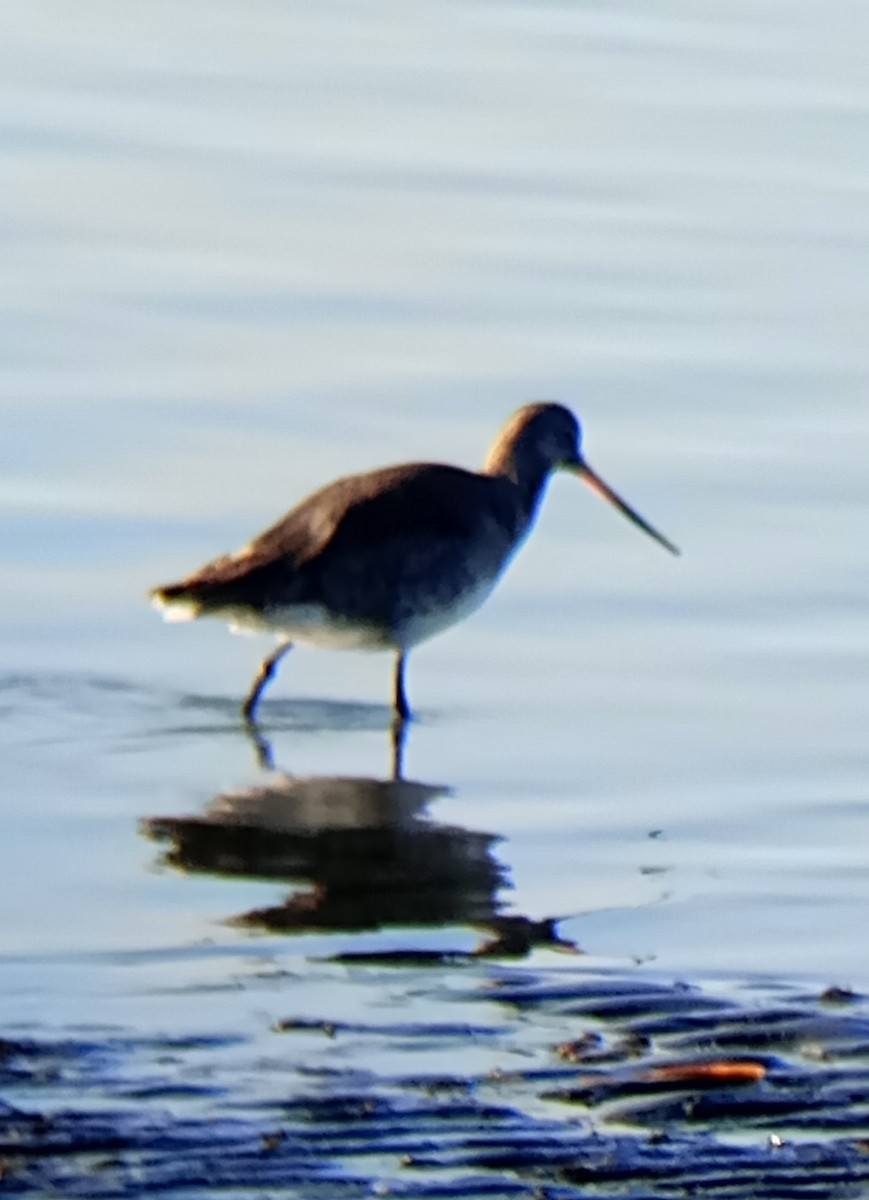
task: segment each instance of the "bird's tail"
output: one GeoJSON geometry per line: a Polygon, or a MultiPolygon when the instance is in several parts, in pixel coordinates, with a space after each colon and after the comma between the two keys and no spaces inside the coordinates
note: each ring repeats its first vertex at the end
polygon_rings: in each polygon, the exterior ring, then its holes
{"type": "Polygon", "coordinates": [[[190,581],[175,583],[156,587],[149,593],[153,606],[163,612],[164,618],[167,622],[182,622],[196,619],[213,607],[213,588],[205,584],[190,581]]]}
{"type": "Polygon", "coordinates": [[[163,611],[166,621],[187,621],[203,616],[219,616],[225,619],[231,613],[249,609],[258,610],[264,603],[271,579],[269,567],[252,570],[249,564],[250,555],[246,552],[221,557],[179,581],[154,588],[150,594],[153,605],[163,611]]]}

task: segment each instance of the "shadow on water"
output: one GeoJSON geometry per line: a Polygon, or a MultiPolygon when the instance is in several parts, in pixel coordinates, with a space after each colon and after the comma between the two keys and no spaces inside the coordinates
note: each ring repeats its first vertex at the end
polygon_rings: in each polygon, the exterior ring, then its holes
{"type": "MultiPolygon", "coordinates": [[[[261,705],[261,711],[267,712],[269,727],[274,730],[306,732],[380,730],[389,720],[393,711],[387,705],[299,697],[270,699],[261,705]]],[[[189,693],[178,698],[181,709],[188,712],[213,716],[223,728],[224,722],[238,729],[240,702],[238,696],[208,696],[189,693]]],[[[179,726],[175,731],[180,733],[192,726],[179,726]]]]}
{"type": "MultiPolygon", "coordinates": [[[[507,870],[492,853],[499,835],[431,820],[427,809],[432,799],[450,792],[446,785],[407,780],[402,773],[407,724],[393,723],[389,732],[393,773],[388,779],[331,775],[301,777],[272,768],[274,750],[259,726],[247,726],[258,763],[273,771],[266,782],[216,795],[201,815],[150,817],[141,822],[144,835],[165,845],[162,864],[186,872],[259,880],[281,880],[294,888],[280,904],[249,911],[229,919],[233,924],[283,934],[319,931],[361,932],[394,927],[474,926],[491,935],[472,954],[523,956],[539,944],[575,949],[558,937],[555,918],[540,921],[502,912],[500,893],[511,887],[507,870]]],[[[440,952],[408,951],[376,958],[443,958],[440,952]]]]}

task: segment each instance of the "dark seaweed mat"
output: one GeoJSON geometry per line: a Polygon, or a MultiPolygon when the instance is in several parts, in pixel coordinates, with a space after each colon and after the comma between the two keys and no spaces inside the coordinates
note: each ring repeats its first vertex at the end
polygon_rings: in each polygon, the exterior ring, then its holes
{"type": "Polygon", "coordinates": [[[491,974],[475,997],[499,1005],[507,1021],[496,1026],[455,1024],[384,1026],[294,1020],[290,1012],[275,1028],[268,1096],[250,1096],[249,1079],[258,1072],[254,1046],[241,1037],[179,1040],[108,1037],[0,1042],[0,1193],[92,1198],[174,1195],[350,1197],[371,1195],[525,1197],[552,1200],[607,1196],[649,1200],[696,1195],[718,1199],[869,1196],[869,1011],[863,998],[837,995],[829,999],[778,990],[774,999],[749,990],[722,999],[699,989],[577,971],[548,976],[517,971],[491,974]],[[342,1067],[343,1049],[359,1038],[375,1046],[443,1045],[443,1062],[460,1064],[462,1049],[483,1039],[503,1051],[504,1069],[484,1076],[373,1075],[342,1067]],[[726,1086],[668,1081],[655,1068],[723,1060],[759,1063],[767,1072],[759,1082],[726,1086]],[[304,1038],[330,1047],[329,1068],[305,1065],[304,1038]]]}

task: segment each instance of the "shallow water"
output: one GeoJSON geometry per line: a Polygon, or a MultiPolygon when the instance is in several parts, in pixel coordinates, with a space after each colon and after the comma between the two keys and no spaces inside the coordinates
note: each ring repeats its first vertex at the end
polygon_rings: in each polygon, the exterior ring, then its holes
{"type": "MultiPolygon", "coordinates": [[[[0,802],[0,1021],[10,1029],[51,1030],[84,1022],[150,1029],[227,1029],[275,1017],[291,987],[296,1011],[337,1021],[361,1010],[412,1006],[412,981],[315,965],[347,950],[472,950],[495,913],[559,919],[558,933],[600,962],[670,976],[763,975],[869,987],[863,932],[868,898],[864,470],[867,446],[867,24],[863,4],[619,4],[359,3],[79,4],[7,0],[0,22],[1,149],[12,185],[0,197],[6,247],[2,313],[2,743],[6,784],[0,802]],[[583,415],[590,462],[685,551],[674,561],[568,479],[554,481],[535,534],[480,614],[412,655],[408,687],[418,714],[405,750],[406,792],[391,790],[387,659],[299,652],[287,660],[262,712],[277,771],[262,769],[235,712],[264,645],[209,626],[164,627],[143,601],[144,591],[243,541],[316,485],[339,473],[417,456],[476,464],[509,410],[539,396],[563,399],[583,415]],[[279,785],[287,775],[312,780],[318,842],[284,830],[287,859],[263,868],[268,831],[243,863],[219,840],[175,869],[165,855],[219,797],[279,785]],[[296,895],[295,919],[280,937],[230,919],[280,908],[296,895]]],[[[545,944],[529,947],[530,961],[577,971],[584,961],[545,944]]]]}

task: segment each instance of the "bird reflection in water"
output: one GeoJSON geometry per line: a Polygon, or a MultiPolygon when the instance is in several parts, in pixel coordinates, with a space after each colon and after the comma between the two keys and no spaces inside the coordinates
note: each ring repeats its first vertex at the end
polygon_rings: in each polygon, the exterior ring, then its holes
{"type": "MultiPolygon", "coordinates": [[[[231,919],[237,925],[283,934],[332,931],[359,932],[395,927],[471,926],[485,932],[485,941],[471,954],[521,956],[538,944],[574,949],[559,938],[554,920],[534,921],[516,914],[502,915],[499,893],[510,886],[507,871],[492,853],[498,836],[431,820],[426,810],[431,801],[449,791],[444,786],[406,780],[401,773],[403,732],[393,730],[393,776],[388,780],[334,776],[297,777],[277,771],[263,784],[218,794],[199,817],[151,817],[142,823],[145,836],[167,845],[161,862],[181,871],[280,881],[296,886],[280,904],[248,911],[231,919]]],[[[375,957],[445,957],[441,952],[403,951],[375,957]]],[[[257,754],[270,760],[271,748],[263,738],[257,754]]]]}

